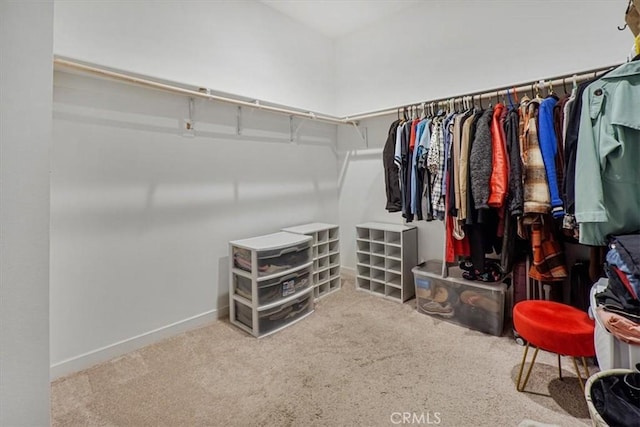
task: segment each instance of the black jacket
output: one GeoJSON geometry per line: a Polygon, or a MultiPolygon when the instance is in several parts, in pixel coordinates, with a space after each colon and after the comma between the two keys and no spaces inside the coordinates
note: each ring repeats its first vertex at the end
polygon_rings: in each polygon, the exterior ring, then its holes
{"type": "Polygon", "coordinates": [[[401,123],[401,120],[396,120],[391,124],[383,151],[383,163],[385,175],[385,183],[387,200],[386,209],[389,212],[398,212],[402,210],[401,196],[398,167],[394,160],[396,137],[398,124],[401,123]]]}
{"type": "Polygon", "coordinates": [[[508,114],[505,123],[506,144],[510,162],[509,173],[509,189],[507,199],[507,207],[509,215],[519,216],[523,214],[524,195],[523,193],[521,156],[519,142],[519,115],[517,109],[512,109],[508,114]]]}

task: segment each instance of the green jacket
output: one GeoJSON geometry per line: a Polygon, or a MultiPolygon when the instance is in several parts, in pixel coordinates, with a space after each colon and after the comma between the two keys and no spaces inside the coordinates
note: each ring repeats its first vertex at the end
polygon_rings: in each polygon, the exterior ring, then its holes
{"type": "Polygon", "coordinates": [[[577,150],[575,182],[575,193],[576,219],[580,226],[580,243],[591,245],[605,245],[607,234],[626,234],[640,231],[640,61],[634,61],[623,65],[591,84],[584,92],[577,150]]]}

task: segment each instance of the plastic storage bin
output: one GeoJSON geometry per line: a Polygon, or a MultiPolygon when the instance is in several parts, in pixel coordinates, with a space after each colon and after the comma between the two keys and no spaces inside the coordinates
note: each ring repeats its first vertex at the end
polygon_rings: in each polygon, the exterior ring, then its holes
{"type": "Polygon", "coordinates": [[[591,313],[595,320],[594,342],[598,364],[601,370],[617,369],[618,368],[632,369],[638,363],[640,363],[640,346],[632,345],[619,340],[608,331],[600,319],[596,312],[597,304],[595,298],[595,294],[600,292],[605,289],[608,283],[608,279],[601,279],[593,285],[591,291],[591,313]]]}
{"type": "Polygon", "coordinates": [[[506,291],[507,287],[503,282],[487,283],[466,280],[462,278],[462,271],[458,268],[449,269],[450,277],[442,278],[442,261],[431,260],[412,269],[415,285],[417,311],[421,313],[431,315],[471,329],[498,336],[503,333],[506,291]]]}

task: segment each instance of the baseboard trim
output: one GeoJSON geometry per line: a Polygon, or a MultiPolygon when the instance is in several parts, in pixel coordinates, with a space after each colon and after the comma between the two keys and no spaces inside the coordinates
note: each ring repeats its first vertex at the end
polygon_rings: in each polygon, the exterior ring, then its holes
{"type": "Polygon", "coordinates": [[[91,367],[95,365],[112,359],[175,335],[200,327],[222,318],[228,317],[229,311],[229,306],[216,310],[211,310],[191,317],[156,329],[77,356],[55,363],[50,366],[50,379],[53,380],[91,367]]]}

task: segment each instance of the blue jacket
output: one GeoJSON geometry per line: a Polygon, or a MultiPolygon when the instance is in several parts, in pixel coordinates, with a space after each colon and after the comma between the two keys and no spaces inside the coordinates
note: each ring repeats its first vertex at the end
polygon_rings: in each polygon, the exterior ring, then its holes
{"type": "Polygon", "coordinates": [[[564,213],[563,202],[560,196],[556,171],[557,140],[554,127],[553,118],[553,111],[557,101],[554,97],[545,98],[541,103],[539,113],[539,129],[538,131],[539,141],[546,172],[551,202],[552,214],[555,218],[563,217],[564,213]]]}

